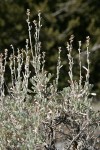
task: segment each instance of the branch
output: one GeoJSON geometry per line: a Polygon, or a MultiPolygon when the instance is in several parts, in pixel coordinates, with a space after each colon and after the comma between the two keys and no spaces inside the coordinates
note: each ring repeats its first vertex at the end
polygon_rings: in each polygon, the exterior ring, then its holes
{"type": "Polygon", "coordinates": [[[79,134],[76,135],[69,145],[67,149],[68,150],[69,150],[69,149],[74,141],[75,141],[86,128],[89,123],[87,123],[79,133],[79,134]]]}

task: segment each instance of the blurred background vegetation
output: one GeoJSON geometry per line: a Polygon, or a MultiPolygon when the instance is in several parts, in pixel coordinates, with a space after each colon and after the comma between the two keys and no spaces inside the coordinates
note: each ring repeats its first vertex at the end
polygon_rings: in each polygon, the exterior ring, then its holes
{"type": "MultiPolygon", "coordinates": [[[[25,48],[25,42],[28,37],[28,33],[26,20],[27,18],[26,12],[29,7],[31,14],[31,21],[37,18],[38,11],[40,10],[42,14],[42,24],[43,26],[41,30],[41,36],[40,34],[42,45],[42,50],[46,52],[46,69],[54,74],[55,74],[58,54],[58,46],[62,47],[62,52],[61,56],[63,67],[61,71],[59,89],[62,89],[63,87],[68,85],[68,74],[67,55],[66,44],[72,34],[75,36],[73,44],[74,49],[73,52],[74,62],[75,62],[73,71],[75,75],[75,80],[77,80],[79,74],[78,63],[78,55],[77,57],[78,49],[78,41],[82,40],[82,61],[83,65],[86,64],[85,50],[86,50],[85,44],[86,36],[90,36],[90,62],[91,60],[90,69],[90,83],[94,85],[93,90],[98,94],[97,99],[100,98],[100,61],[100,30],[100,0],[4,0],[0,0],[0,53],[3,52],[5,48],[9,49],[9,55],[12,51],[10,45],[13,44],[17,52],[17,48],[25,48]]],[[[33,28],[32,34],[33,38],[34,43],[34,26],[33,28]]],[[[84,70],[82,73],[84,74],[84,70]]]]}

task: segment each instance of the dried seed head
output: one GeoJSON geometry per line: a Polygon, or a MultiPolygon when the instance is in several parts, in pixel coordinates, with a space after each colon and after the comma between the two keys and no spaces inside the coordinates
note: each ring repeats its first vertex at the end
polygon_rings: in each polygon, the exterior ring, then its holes
{"type": "Polygon", "coordinates": [[[37,25],[37,21],[35,19],[33,22],[36,27],[37,25]]]}
{"type": "Polygon", "coordinates": [[[79,41],[79,47],[81,47],[81,41],[79,41]]]}
{"type": "Polygon", "coordinates": [[[27,16],[30,16],[30,9],[27,9],[27,14],[26,12],[27,16]]]}
{"type": "Polygon", "coordinates": [[[90,38],[88,35],[86,38],[86,46],[88,47],[89,46],[90,38]]]}
{"type": "Polygon", "coordinates": [[[74,39],[74,35],[71,35],[69,41],[70,39],[70,43],[72,43],[74,39]]]}

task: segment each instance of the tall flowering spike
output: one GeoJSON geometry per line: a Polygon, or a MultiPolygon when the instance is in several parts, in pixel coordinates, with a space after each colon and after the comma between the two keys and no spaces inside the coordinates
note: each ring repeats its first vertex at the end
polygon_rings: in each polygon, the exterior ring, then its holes
{"type": "Polygon", "coordinates": [[[2,64],[3,58],[3,54],[1,52],[0,57],[0,76],[2,73],[2,64]]]}
{"type": "MultiPolygon", "coordinates": [[[[31,48],[32,59],[34,57],[33,52],[32,38],[31,33],[32,26],[30,24],[30,11],[31,10],[27,9],[27,14],[26,12],[27,16],[27,20],[26,20],[28,27],[29,40],[30,50],[31,48]]],[[[28,50],[28,40],[26,40],[26,50],[28,50]]]]}
{"type": "Polygon", "coordinates": [[[81,41],[77,42],[79,43],[78,54],[79,52],[79,61],[80,73],[80,78],[79,83],[81,89],[82,79],[82,75],[81,71],[82,67],[81,58],[81,44],[82,46],[81,41]]]}
{"type": "Polygon", "coordinates": [[[41,12],[39,10],[38,15],[39,19],[38,26],[40,29],[42,27],[41,22],[42,17],[41,16],[41,12]]]}

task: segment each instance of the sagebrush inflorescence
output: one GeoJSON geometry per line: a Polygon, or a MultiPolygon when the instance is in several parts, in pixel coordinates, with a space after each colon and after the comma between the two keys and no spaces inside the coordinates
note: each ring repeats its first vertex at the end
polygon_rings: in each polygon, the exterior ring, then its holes
{"type": "Polygon", "coordinates": [[[80,150],[86,149],[91,150],[99,150],[100,146],[99,139],[100,141],[100,134],[99,136],[95,134],[96,129],[99,127],[100,123],[99,112],[94,112],[91,105],[91,99],[88,97],[91,95],[90,90],[91,86],[89,83],[89,63],[90,65],[89,56],[89,36],[86,40],[87,66],[88,67],[82,66],[81,59],[81,41],[79,41],[79,46],[78,50],[79,54],[79,63],[80,73],[79,82],[74,81],[73,76],[73,56],[72,58],[73,42],[74,39],[72,35],[67,45],[68,56],[69,66],[69,72],[70,86],[64,87],[62,91],[59,91],[58,87],[60,72],[61,67],[62,67],[60,55],[61,51],[59,47],[56,78],[52,82],[52,74],[47,72],[45,69],[45,52],[41,51],[40,33],[41,25],[41,16],[40,11],[38,15],[39,21],[33,21],[35,28],[35,32],[34,36],[35,40],[35,45],[33,46],[32,42],[31,31],[32,27],[30,21],[30,12],[28,9],[27,14],[28,18],[27,20],[29,35],[29,39],[26,39],[26,44],[25,49],[17,49],[17,55],[15,55],[14,45],[11,45],[13,52],[10,56],[7,62],[8,57],[7,53],[8,51],[6,48],[4,55],[0,54],[0,134],[0,149],[3,150],[38,150],[36,149],[43,150],[57,150],[57,143],[62,137],[64,144],[64,149],[67,150],[75,149],[80,150]],[[8,84],[6,83],[5,74],[7,64],[10,69],[10,83],[8,84]],[[86,70],[86,79],[83,86],[82,81],[82,68],[86,70]],[[31,83],[31,88],[29,88],[29,83],[31,83]],[[6,88],[7,94],[4,93],[6,88]]]}

